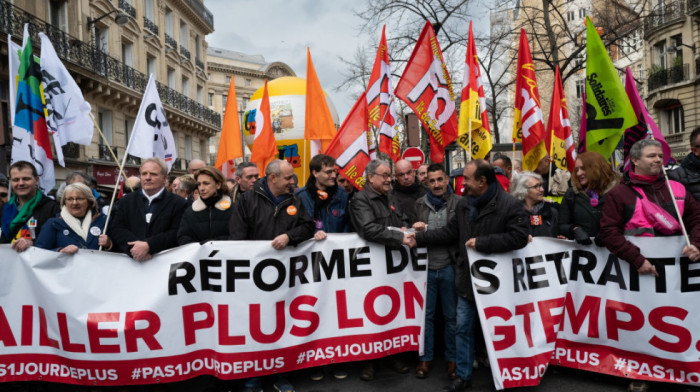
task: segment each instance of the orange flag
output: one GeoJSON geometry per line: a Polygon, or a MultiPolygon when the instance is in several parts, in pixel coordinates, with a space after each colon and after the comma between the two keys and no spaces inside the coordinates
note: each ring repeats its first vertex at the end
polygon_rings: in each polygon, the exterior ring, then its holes
{"type": "Polygon", "coordinates": [[[235,167],[233,160],[243,156],[242,142],[241,137],[241,130],[238,115],[234,78],[231,77],[224,117],[223,126],[221,131],[216,163],[215,166],[228,178],[233,178],[235,167]]]}
{"type": "Polygon", "coordinates": [[[255,163],[262,176],[264,176],[266,167],[270,162],[277,158],[278,152],[276,141],[273,134],[271,122],[271,118],[269,97],[267,85],[267,79],[265,82],[259,113],[256,117],[257,128],[260,129],[255,135],[251,153],[251,162],[255,163]]]}
{"type": "Polygon", "coordinates": [[[540,106],[540,100],[533,63],[525,30],[521,29],[516,76],[515,105],[513,138],[514,142],[522,140],[523,157],[522,166],[523,170],[532,171],[536,168],[542,158],[546,157],[545,136],[545,126],[542,112],[540,106]]]}
{"type": "Polygon", "coordinates": [[[305,118],[305,129],[304,138],[311,141],[311,157],[326,150],[330,142],[334,137],[336,133],[336,128],[330,113],[325,96],[313,65],[309,49],[307,47],[307,64],[306,87],[305,118]]]}
{"type": "Polygon", "coordinates": [[[576,154],[568,112],[566,101],[564,94],[558,65],[555,69],[555,81],[551,103],[549,117],[546,130],[546,147],[556,166],[561,169],[573,172],[576,158],[576,154]]]}
{"type": "Polygon", "coordinates": [[[367,139],[368,123],[368,107],[365,93],[363,93],[356,102],[327,149],[326,154],[335,157],[339,175],[343,176],[359,190],[361,190],[365,183],[365,178],[364,174],[366,166],[370,162],[369,144],[367,139]]]}

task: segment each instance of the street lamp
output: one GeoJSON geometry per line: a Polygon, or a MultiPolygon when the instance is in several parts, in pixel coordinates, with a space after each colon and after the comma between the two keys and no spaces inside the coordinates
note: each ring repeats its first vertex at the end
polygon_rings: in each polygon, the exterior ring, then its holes
{"type": "Polygon", "coordinates": [[[676,45],[683,46],[684,46],[691,49],[694,55],[696,54],[696,46],[695,44],[691,45],[689,45],[682,43],[673,43],[666,49],[667,53],[674,53],[678,51],[678,46],[676,45]]]}
{"type": "Polygon", "coordinates": [[[115,9],[104,14],[94,19],[90,17],[87,18],[87,28],[89,32],[91,25],[93,28],[94,40],[96,47],[99,46],[97,39],[98,30],[96,23],[106,17],[114,13],[117,13],[114,19],[117,25],[122,26],[128,23],[131,17],[117,9],[115,9]]]}

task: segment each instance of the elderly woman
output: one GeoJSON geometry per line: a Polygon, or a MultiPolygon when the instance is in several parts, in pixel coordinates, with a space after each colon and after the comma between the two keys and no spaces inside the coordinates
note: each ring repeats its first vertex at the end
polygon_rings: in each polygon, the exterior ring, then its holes
{"type": "Polygon", "coordinates": [[[510,194],[517,199],[523,202],[530,215],[530,228],[529,232],[531,237],[557,237],[558,229],[558,211],[549,203],[544,201],[544,194],[545,192],[543,178],[538,174],[531,172],[521,172],[514,182],[511,185],[510,194]]]}
{"type": "Polygon", "coordinates": [[[229,236],[228,226],[232,211],[232,205],[231,198],[227,195],[228,189],[225,178],[219,170],[213,167],[208,166],[196,170],[194,175],[197,185],[199,196],[184,212],[178,233],[178,241],[181,245],[193,242],[200,242],[210,240],[227,240],[229,236]]]}
{"type": "Polygon", "coordinates": [[[50,219],[44,225],[36,242],[35,246],[40,248],[73,254],[80,249],[98,249],[100,237],[105,224],[106,217],[98,211],[96,200],[91,189],[85,184],[77,182],[65,187],[60,200],[61,209],[58,216],[50,219]]]}
{"type": "Polygon", "coordinates": [[[591,244],[591,237],[597,237],[600,230],[601,213],[607,193],[619,183],[619,177],[601,154],[594,152],[585,152],[577,156],[572,179],[572,187],[568,189],[563,199],[559,213],[559,232],[567,237],[585,245],[591,244]]]}

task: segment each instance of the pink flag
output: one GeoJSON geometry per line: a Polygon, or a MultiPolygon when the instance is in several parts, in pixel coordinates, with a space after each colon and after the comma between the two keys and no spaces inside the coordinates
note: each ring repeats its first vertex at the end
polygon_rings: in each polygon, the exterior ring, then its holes
{"type": "Polygon", "coordinates": [[[664,156],[664,164],[668,164],[671,159],[671,153],[670,148],[654,120],[653,120],[639,94],[629,66],[626,71],[625,89],[639,122],[637,125],[627,129],[624,134],[624,162],[623,171],[628,171],[630,167],[629,152],[632,145],[639,140],[649,138],[653,138],[661,143],[664,156]]]}

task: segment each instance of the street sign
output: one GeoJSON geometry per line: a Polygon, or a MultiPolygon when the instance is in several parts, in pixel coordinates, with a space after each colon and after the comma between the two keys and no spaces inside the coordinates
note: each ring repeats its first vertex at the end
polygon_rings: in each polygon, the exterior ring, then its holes
{"type": "Polygon", "coordinates": [[[425,161],[425,156],[422,150],[416,147],[409,147],[403,152],[402,157],[413,165],[414,169],[418,169],[425,161]]]}

